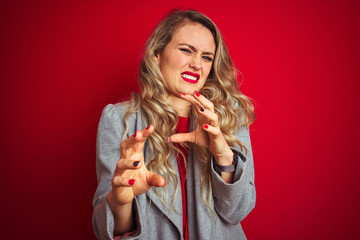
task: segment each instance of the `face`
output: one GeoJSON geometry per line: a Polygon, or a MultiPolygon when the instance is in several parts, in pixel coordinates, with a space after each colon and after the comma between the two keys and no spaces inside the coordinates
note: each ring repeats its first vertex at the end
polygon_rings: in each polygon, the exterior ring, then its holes
{"type": "Polygon", "coordinates": [[[214,58],[215,52],[215,44],[214,39],[209,29],[198,23],[187,23],[177,29],[171,40],[166,46],[162,53],[158,54],[156,60],[158,63],[166,84],[169,95],[168,99],[171,98],[179,98],[180,93],[191,94],[195,91],[199,91],[203,87],[210,72],[214,58]]]}

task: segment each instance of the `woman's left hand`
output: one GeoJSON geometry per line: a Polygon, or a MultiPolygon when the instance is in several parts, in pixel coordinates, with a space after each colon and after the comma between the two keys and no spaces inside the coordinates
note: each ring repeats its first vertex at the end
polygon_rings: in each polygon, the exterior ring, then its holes
{"type": "Polygon", "coordinates": [[[219,165],[231,165],[233,160],[233,153],[226,141],[222,133],[218,123],[218,116],[215,112],[213,103],[195,91],[193,95],[181,94],[182,98],[194,104],[198,113],[198,123],[194,131],[187,133],[183,133],[175,134],[169,137],[170,142],[191,142],[196,144],[200,146],[208,148],[209,150],[214,156],[219,165]]]}

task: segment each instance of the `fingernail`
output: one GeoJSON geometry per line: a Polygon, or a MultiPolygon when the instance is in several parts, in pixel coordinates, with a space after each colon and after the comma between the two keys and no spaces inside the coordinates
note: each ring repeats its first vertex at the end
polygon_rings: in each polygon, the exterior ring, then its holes
{"type": "Polygon", "coordinates": [[[170,137],[167,138],[168,142],[171,142],[170,137]]]}
{"type": "Polygon", "coordinates": [[[201,95],[196,91],[194,91],[196,96],[199,97],[201,95]]]}
{"type": "Polygon", "coordinates": [[[129,181],[129,185],[134,185],[135,183],[135,179],[130,179],[129,181]]]}
{"type": "Polygon", "coordinates": [[[136,131],[133,136],[135,138],[137,134],[137,131],[136,131]]]}
{"type": "Polygon", "coordinates": [[[200,111],[203,112],[204,112],[204,110],[201,106],[200,108],[200,111]]]}
{"type": "Polygon", "coordinates": [[[134,165],[132,166],[137,167],[140,162],[141,161],[137,161],[132,164],[134,165]]]}
{"type": "Polygon", "coordinates": [[[149,130],[152,124],[151,124],[145,129],[148,130],[149,130]]]}
{"type": "Polygon", "coordinates": [[[183,93],[179,93],[181,94],[180,95],[185,96],[187,95],[183,93]]]}
{"type": "Polygon", "coordinates": [[[206,129],[208,129],[208,125],[206,124],[205,124],[202,126],[206,129]]]}

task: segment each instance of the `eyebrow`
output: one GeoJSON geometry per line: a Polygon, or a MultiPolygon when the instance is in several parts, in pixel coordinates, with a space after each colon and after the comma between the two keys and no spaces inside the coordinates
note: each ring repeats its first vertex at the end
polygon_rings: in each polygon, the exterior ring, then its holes
{"type": "MultiPolygon", "coordinates": [[[[197,50],[198,52],[198,49],[192,45],[191,45],[187,43],[181,43],[177,45],[184,45],[188,46],[191,50],[196,52],[197,50]]],[[[216,56],[213,54],[215,53],[210,52],[203,52],[203,54],[210,55],[216,56]]]]}

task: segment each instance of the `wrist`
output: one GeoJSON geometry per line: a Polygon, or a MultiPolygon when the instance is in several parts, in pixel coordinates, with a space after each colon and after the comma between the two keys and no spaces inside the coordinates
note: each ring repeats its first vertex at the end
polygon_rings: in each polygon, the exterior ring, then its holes
{"type": "MultiPolygon", "coordinates": [[[[213,162],[213,167],[215,172],[227,183],[231,183],[233,178],[233,175],[236,169],[237,164],[237,160],[234,153],[231,151],[233,153],[226,156],[232,156],[231,164],[224,165],[220,165],[215,159],[215,157],[214,155],[212,160],[213,162]]],[[[230,159],[226,159],[228,163],[228,161],[230,159]]]]}
{"type": "Polygon", "coordinates": [[[232,150],[228,147],[224,154],[223,154],[219,156],[214,156],[216,163],[221,166],[225,166],[232,165],[233,163],[234,154],[232,150]]]}
{"type": "Polygon", "coordinates": [[[113,215],[114,223],[114,229],[113,233],[115,237],[116,236],[133,231],[136,227],[135,217],[134,216],[132,207],[133,203],[133,201],[128,202],[130,203],[123,204],[119,203],[116,199],[114,195],[111,190],[107,196],[107,200],[110,208],[113,215]]]}
{"type": "Polygon", "coordinates": [[[134,201],[131,201],[127,203],[123,203],[119,202],[116,198],[116,195],[112,192],[114,191],[110,191],[107,195],[107,201],[111,209],[112,210],[126,208],[132,207],[132,202],[134,201]]]}

